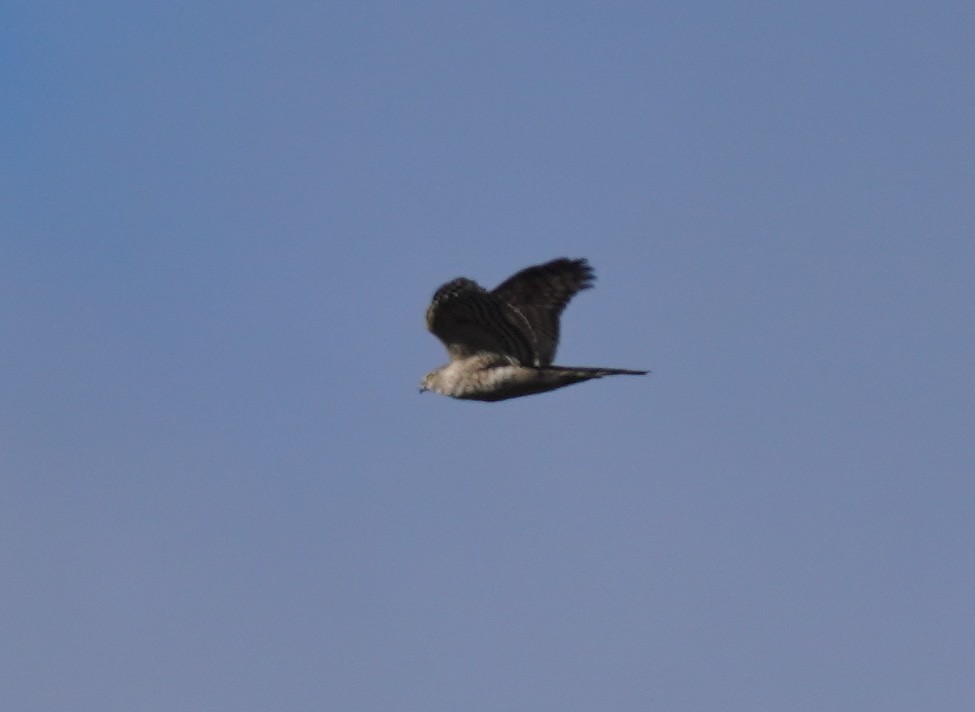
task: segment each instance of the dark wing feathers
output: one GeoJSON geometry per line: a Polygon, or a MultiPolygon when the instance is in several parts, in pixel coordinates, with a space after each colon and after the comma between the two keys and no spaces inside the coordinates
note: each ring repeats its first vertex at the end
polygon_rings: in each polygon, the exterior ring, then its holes
{"type": "Polygon", "coordinates": [[[445,284],[436,291],[426,316],[428,329],[444,343],[452,359],[488,352],[506,355],[523,365],[546,366],[552,364],[559,339],[559,320],[562,312],[575,293],[593,286],[594,274],[586,260],[562,258],[521,270],[489,293],[470,279],[459,278],[445,284]]]}
{"type": "Polygon", "coordinates": [[[559,323],[561,314],[572,297],[580,291],[592,287],[595,278],[593,270],[585,259],[574,259],[560,258],[547,263],[530,267],[520,271],[495,288],[491,294],[507,305],[514,321],[520,325],[533,346],[535,365],[550,365],[554,358],[559,339],[559,323]]]}
{"type": "Polygon", "coordinates": [[[443,342],[452,359],[461,358],[479,353],[494,353],[508,355],[520,363],[532,363],[535,354],[527,336],[509,320],[505,305],[496,297],[471,280],[464,278],[458,278],[441,286],[435,293],[426,315],[428,329],[443,342]]]}

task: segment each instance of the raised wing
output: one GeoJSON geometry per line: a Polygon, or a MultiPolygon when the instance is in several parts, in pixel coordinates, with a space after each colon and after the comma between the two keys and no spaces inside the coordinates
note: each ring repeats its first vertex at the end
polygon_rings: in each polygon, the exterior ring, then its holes
{"type": "Polygon", "coordinates": [[[510,321],[515,321],[529,344],[533,357],[534,365],[546,366],[552,364],[558,344],[560,316],[568,303],[575,294],[592,286],[595,278],[593,271],[585,259],[574,259],[560,258],[543,264],[530,267],[520,271],[489,293],[506,306],[510,321]]]}
{"type": "Polygon", "coordinates": [[[532,365],[536,358],[529,337],[508,318],[509,311],[500,299],[471,280],[464,278],[458,278],[441,286],[435,293],[426,315],[428,329],[443,342],[452,360],[477,354],[490,353],[509,357],[524,365],[532,365]]]}

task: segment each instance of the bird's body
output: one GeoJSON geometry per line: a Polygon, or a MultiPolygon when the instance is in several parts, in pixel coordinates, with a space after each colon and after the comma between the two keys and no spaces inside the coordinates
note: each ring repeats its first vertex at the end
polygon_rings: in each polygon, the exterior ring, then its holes
{"type": "Polygon", "coordinates": [[[428,329],[443,342],[451,359],[449,363],[427,374],[421,385],[421,391],[429,390],[459,399],[495,401],[543,392],[583,381],[610,375],[644,375],[647,371],[611,368],[569,367],[552,365],[559,338],[559,318],[566,305],[577,292],[592,286],[594,275],[587,261],[562,258],[521,270],[490,292],[467,278],[458,278],[441,286],[436,292],[426,315],[428,329]]]}

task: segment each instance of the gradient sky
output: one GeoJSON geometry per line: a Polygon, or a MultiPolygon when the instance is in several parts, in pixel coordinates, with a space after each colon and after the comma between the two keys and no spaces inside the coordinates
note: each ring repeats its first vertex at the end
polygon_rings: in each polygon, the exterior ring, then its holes
{"type": "Polygon", "coordinates": [[[959,712],[975,702],[975,6],[970,2],[746,2],[533,2],[10,2],[0,12],[0,563],[0,710],[121,712],[331,710],[338,712],[812,711],[959,712]],[[416,391],[421,375],[446,360],[441,345],[423,329],[423,310],[438,284],[462,274],[492,286],[523,266],[561,256],[589,258],[600,280],[565,312],[559,363],[653,369],[651,377],[609,379],[501,404],[464,403],[416,391]]]}

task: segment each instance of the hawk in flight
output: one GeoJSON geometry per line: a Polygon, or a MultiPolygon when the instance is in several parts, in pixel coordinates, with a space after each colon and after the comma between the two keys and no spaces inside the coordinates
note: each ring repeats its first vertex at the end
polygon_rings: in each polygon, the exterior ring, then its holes
{"type": "Polygon", "coordinates": [[[427,327],[445,346],[450,357],[449,363],[427,374],[421,384],[421,392],[429,390],[459,399],[495,401],[543,392],[591,379],[617,374],[644,375],[648,371],[611,368],[552,366],[559,338],[559,320],[562,312],[575,293],[593,286],[594,272],[585,259],[560,258],[521,270],[489,292],[470,279],[457,278],[441,286],[435,293],[426,314],[427,327]]]}

